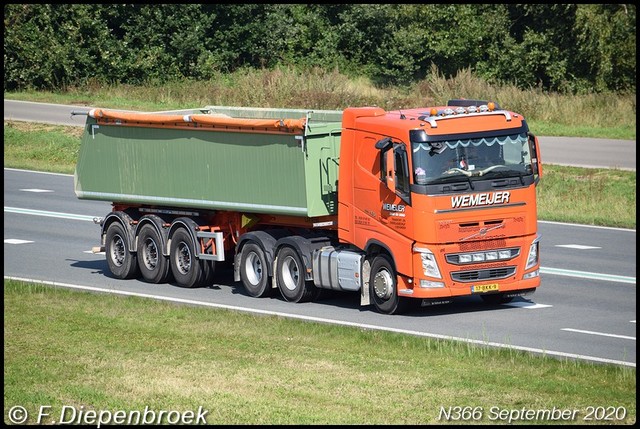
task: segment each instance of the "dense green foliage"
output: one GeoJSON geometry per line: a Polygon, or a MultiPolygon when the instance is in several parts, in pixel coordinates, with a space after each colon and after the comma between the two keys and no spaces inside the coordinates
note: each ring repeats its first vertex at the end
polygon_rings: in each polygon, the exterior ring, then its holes
{"type": "Polygon", "coordinates": [[[212,80],[227,72],[289,66],[305,70],[316,67],[339,71],[354,77],[363,76],[380,86],[413,84],[428,77],[435,65],[447,78],[467,69],[491,83],[510,83],[522,89],[536,88],[567,93],[612,92],[635,93],[636,77],[636,5],[629,4],[328,4],[11,4],[5,6],[4,26],[4,90],[59,89],[93,82],[130,84],[161,83],[184,79],[212,80]]]}

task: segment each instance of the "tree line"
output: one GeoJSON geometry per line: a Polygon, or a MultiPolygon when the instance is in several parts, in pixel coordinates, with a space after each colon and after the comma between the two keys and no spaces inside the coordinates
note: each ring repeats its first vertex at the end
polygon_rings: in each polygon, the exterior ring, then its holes
{"type": "Polygon", "coordinates": [[[54,90],[91,83],[145,85],[185,79],[208,80],[247,68],[274,68],[280,66],[337,70],[351,76],[364,76],[380,87],[409,85],[425,78],[436,67],[446,78],[466,69],[491,83],[508,83],[523,89],[537,88],[565,93],[615,92],[636,93],[636,5],[630,4],[211,4],[11,4],[5,5],[4,26],[4,91],[31,89],[54,90]]]}

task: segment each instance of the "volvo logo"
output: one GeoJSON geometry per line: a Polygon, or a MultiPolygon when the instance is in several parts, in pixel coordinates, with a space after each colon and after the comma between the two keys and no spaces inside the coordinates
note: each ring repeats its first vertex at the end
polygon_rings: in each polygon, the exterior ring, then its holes
{"type": "Polygon", "coordinates": [[[498,229],[505,227],[506,226],[502,223],[500,224],[490,228],[482,228],[477,232],[467,237],[461,239],[461,241],[463,241],[476,237],[485,235],[490,231],[498,229]]]}

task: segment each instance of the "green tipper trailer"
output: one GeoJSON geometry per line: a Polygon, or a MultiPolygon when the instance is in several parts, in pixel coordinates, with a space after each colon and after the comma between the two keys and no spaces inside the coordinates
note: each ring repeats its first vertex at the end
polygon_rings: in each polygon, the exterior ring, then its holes
{"type": "Polygon", "coordinates": [[[226,210],[242,212],[300,216],[312,218],[337,214],[337,184],[342,112],[271,109],[253,109],[215,106],[208,106],[199,110],[148,114],[149,122],[145,123],[143,114],[127,116],[127,112],[104,119],[98,114],[88,115],[75,174],[75,194],[81,199],[108,201],[118,204],[159,206],[203,210],[226,210]],[[304,127],[300,129],[281,128],[270,130],[254,125],[254,119],[271,119],[275,122],[285,118],[304,119],[304,127]],[[237,118],[245,122],[238,125],[203,125],[191,120],[195,118],[237,118]],[[175,125],[181,116],[183,124],[175,125]]]}

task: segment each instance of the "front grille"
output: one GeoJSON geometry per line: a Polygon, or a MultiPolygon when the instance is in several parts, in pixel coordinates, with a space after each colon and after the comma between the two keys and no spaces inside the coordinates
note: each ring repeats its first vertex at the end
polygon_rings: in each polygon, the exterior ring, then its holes
{"type": "Polygon", "coordinates": [[[509,277],[514,275],[516,271],[516,266],[506,267],[476,270],[454,272],[451,274],[453,281],[464,282],[482,281],[484,280],[501,279],[509,277]]]}

